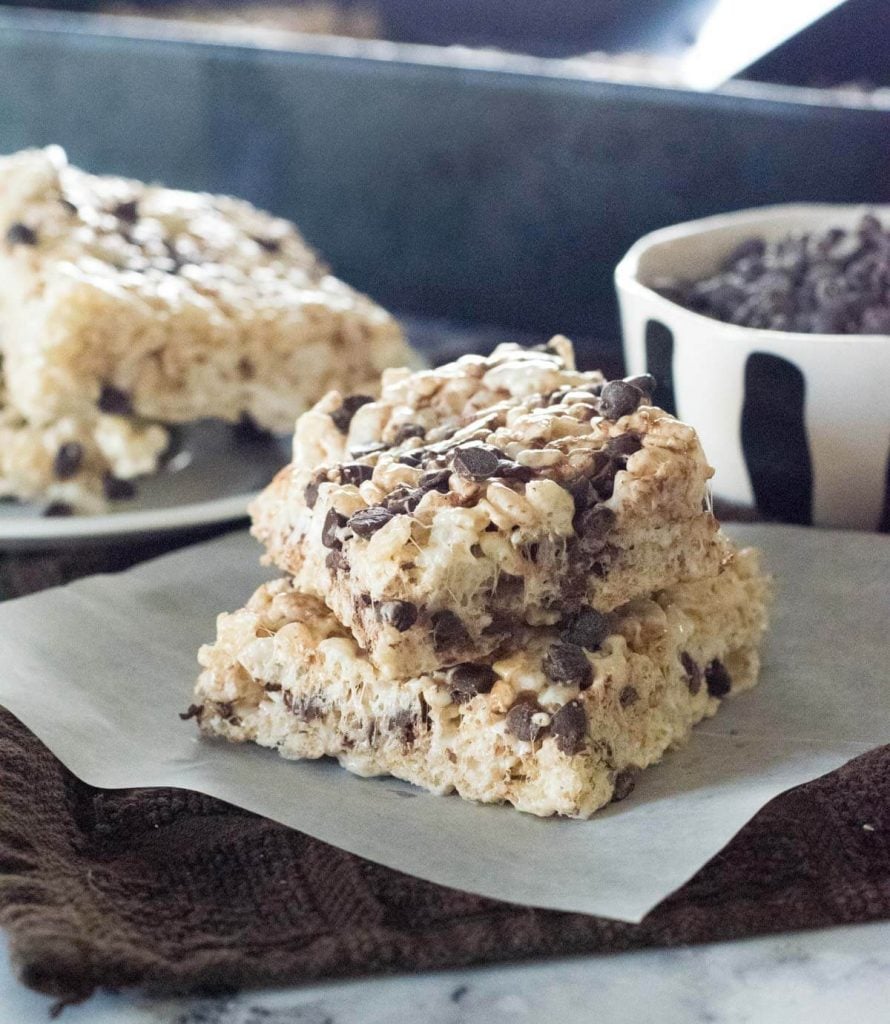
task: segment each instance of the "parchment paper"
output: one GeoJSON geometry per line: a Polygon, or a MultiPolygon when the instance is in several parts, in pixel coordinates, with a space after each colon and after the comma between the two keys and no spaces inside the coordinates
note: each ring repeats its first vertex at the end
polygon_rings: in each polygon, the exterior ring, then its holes
{"type": "Polygon", "coordinates": [[[823,774],[867,749],[890,741],[890,537],[767,526],[749,526],[731,531],[739,541],[761,545],[779,588],[761,686],[725,704],[716,718],[698,728],[688,746],[641,775],[633,796],[586,821],[533,818],[506,808],[477,806],[453,797],[435,797],[391,779],[358,779],[331,762],[287,762],[271,751],[197,738],[194,722],[181,722],[176,714],[189,704],[197,646],[213,637],[216,612],[237,608],[269,573],[258,566],[259,547],[245,534],[230,536],[167,556],[119,575],[103,576],[0,605],[0,701],[37,734],[70,769],[88,783],[102,787],[176,786],[199,790],[290,825],[346,850],[422,878],[503,900],[637,921],[710,859],[757,810],[781,791],[823,774]]]}

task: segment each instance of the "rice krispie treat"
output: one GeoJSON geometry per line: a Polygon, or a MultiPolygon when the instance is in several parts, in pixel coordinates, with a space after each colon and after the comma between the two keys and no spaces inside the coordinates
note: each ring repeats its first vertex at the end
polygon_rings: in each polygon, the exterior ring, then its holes
{"type": "Polygon", "coordinates": [[[287,579],[263,585],[243,610],[219,616],[217,641],[199,652],[202,672],[187,717],[197,717],[202,732],[276,748],[287,758],[336,757],[344,767],[360,775],[390,774],[441,794],[456,790],[462,797],[483,802],[506,802],[533,814],[587,817],[605,804],[629,794],[636,771],[658,761],[669,748],[685,741],[696,722],[715,713],[722,699],[754,685],[759,669],[758,645],[766,624],[767,582],[760,572],[755,551],[730,552],[717,576],[675,586],[602,615],[587,609],[562,627],[525,627],[491,656],[396,680],[382,678],[364,651],[318,599],[299,592],[287,579]]]}
{"type": "Polygon", "coordinates": [[[33,425],[50,424],[68,415],[89,423],[97,413],[140,416],[174,424],[209,417],[235,422],[244,415],[270,431],[290,431],[295,417],[330,388],[364,389],[385,367],[409,361],[409,351],[394,320],[378,306],[329,274],[292,225],[233,198],[171,190],[120,178],[92,176],[68,165],[62,150],[52,147],[19,153],[0,160],[0,333],[8,393],[17,410],[33,425]]]}
{"type": "Polygon", "coordinates": [[[568,341],[558,339],[539,351],[502,345],[488,358],[470,356],[431,372],[388,371],[379,402],[330,394],[297,422],[294,464],[282,471],[253,506],[254,533],[267,547],[270,559],[293,577],[299,591],[321,598],[384,672],[395,678],[489,654],[523,624],[552,625],[586,605],[603,612],[679,581],[716,574],[726,550],[709,505],[708,480],[712,473],[693,429],[650,404],[651,377],[605,382],[599,373],[578,373],[568,341]]]}
{"type": "Polygon", "coordinates": [[[134,493],[133,479],[156,472],[168,448],[170,438],[167,430],[157,424],[143,423],[134,418],[98,413],[88,422],[71,417],[63,417],[49,424],[33,426],[8,403],[0,381],[0,497],[46,502],[45,513],[49,515],[67,515],[74,512],[97,513],[107,508],[109,502],[130,499],[134,493]]]}

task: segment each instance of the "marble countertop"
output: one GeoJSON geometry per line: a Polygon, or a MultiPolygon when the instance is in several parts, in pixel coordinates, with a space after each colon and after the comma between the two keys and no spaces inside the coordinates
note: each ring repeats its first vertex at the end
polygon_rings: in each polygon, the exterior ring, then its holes
{"type": "MultiPolygon", "coordinates": [[[[890,923],[871,924],[689,948],[573,958],[555,961],[306,986],[299,988],[253,992],[226,999],[162,1000],[103,995],[64,1010],[63,1024],[419,1024],[520,1024],[524,1022],[572,1024],[594,1020],[608,1024],[771,1024],[868,1024],[890,1020],[890,923]]],[[[18,1024],[46,1024],[52,1001],[27,991],[15,981],[5,954],[0,962],[0,1021],[18,1024]]]]}

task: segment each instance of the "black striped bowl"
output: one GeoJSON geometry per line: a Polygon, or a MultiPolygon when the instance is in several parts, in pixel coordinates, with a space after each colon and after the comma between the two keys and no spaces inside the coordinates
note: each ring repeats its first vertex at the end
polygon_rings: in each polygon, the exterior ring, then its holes
{"type": "Polygon", "coordinates": [[[637,242],[618,265],[615,276],[622,321],[625,357],[628,374],[653,373],[659,381],[656,402],[696,427],[715,470],[714,494],[736,505],[754,507],[764,517],[787,522],[865,529],[890,530],[890,336],[806,334],[757,329],[724,323],[686,309],[657,293],[650,285],[662,278],[699,279],[711,275],[738,244],[751,236],[775,239],[799,232],[854,227],[865,212],[873,212],[888,226],[890,207],[810,204],[773,206],[711,217],[655,231],[637,242]]]}

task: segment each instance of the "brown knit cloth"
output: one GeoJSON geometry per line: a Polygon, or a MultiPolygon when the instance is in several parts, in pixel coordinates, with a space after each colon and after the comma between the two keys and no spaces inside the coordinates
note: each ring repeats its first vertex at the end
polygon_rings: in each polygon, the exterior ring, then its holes
{"type": "Polygon", "coordinates": [[[87,997],[96,987],[138,986],[154,992],[206,992],[335,976],[424,969],[512,959],[728,939],[761,933],[890,917],[890,746],[864,755],[838,771],[772,801],[716,858],[637,926],[588,916],[517,907],[436,886],[369,863],[297,832],[198,794],[174,790],[98,791],[76,780],[12,715],[0,711],[0,924],[8,930],[14,962],[25,984],[66,1001],[87,997]]]}

